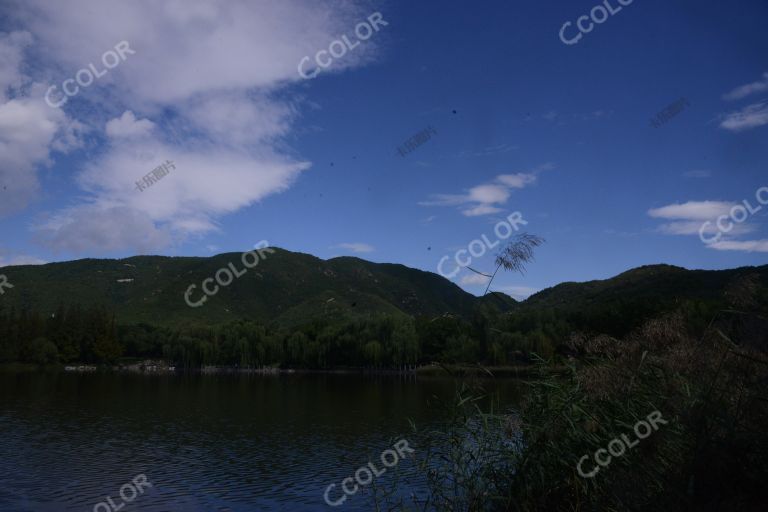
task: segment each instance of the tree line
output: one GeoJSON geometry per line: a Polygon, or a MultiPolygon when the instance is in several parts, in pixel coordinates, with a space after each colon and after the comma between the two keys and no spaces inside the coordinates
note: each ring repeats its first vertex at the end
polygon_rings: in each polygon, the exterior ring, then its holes
{"type": "Polygon", "coordinates": [[[120,325],[112,313],[101,307],[86,308],[75,305],[70,307],[60,306],[54,314],[46,316],[34,311],[0,310],[0,363],[16,362],[42,364],[94,363],[111,364],[130,359],[161,359],[170,364],[187,368],[215,365],[246,367],[274,366],[317,369],[344,367],[397,368],[433,362],[487,362],[491,364],[505,364],[525,350],[551,352],[552,344],[542,332],[533,332],[527,337],[501,332],[481,313],[469,320],[453,316],[415,318],[403,315],[375,314],[362,318],[315,319],[297,327],[266,325],[257,321],[239,321],[219,326],[174,328],[144,324],[120,325]]]}
{"type": "MultiPolygon", "coordinates": [[[[551,358],[575,332],[608,334],[619,338],[629,332],[640,322],[658,314],[655,308],[642,312],[635,302],[616,302],[570,310],[523,308],[507,313],[477,309],[470,319],[448,315],[437,317],[412,317],[404,315],[374,314],[364,317],[317,318],[293,327],[243,320],[221,325],[201,327],[189,326],[175,328],[145,324],[121,325],[113,313],[101,307],[61,306],[51,316],[28,310],[0,309],[0,363],[68,364],[73,363],[111,364],[135,359],[161,359],[169,364],[186,368],[214,365],[246,368],[268,366],[291,368],[325,369],[342,367],[397,368],[434,362],[504,365],[530,361],[534,353],[545,358],[551,358]]],[[[691,325],[702,329],[715,304],[692,301],[677,306],[691,325]]]]}

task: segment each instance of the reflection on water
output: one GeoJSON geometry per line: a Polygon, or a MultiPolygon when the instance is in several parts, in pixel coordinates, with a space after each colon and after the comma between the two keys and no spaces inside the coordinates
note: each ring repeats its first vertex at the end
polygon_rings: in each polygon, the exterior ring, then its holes
{"type": "MultiPolygon", "coordinates": [[[[2,373],[0,383],[0,511],[89,511],[109,495],[119,507],[119,488],[143,472],[153,485],[120,511],[171,511],[334,510],[323,502],[323,493],[329,484],[340,482],[409,432],[408,417],[422,427],[436,422],[436,411],[428,406],[435,396],[450,400],[457,383],[442,379],[421,379],[385,376],[317,375],[263,376],[231,375],[155,375],[44,373],[2,373]]],[[[517,402],[519,387],[514,381],[499,381],[486,385],[504,404],[517,402]]],[[[371,510],[370,494],[359,492],[335,510],[371,510]]],[[[398,463],[398,472],[415,471],[411,458],[398,463]]],[[[398,485],[417,486],[418,479],[404,479],[398,485]]],[[[397,489],[403,492],[416,492],[420,489],[397,489]]]]}

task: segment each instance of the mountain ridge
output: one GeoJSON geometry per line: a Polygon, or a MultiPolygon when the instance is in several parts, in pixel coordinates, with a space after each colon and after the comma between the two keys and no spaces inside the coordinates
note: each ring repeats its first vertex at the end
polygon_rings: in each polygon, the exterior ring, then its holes
{"type": "Polygon", "coordinates": [[[0,267],[14,287],[0,297],[0,306],[31,309],[51,314],[62,303],[103,306],[114,310],[120,322],[164,325],[222,323],[239,319],[255,319],[295,325],[318,316],[362,316],[378,313],[412,316],[454,315],[468,318],[481,308],[498,312],[534,309],[579,309],[593,304],[613,301],[652,300],[664,289],[668,298],[714,300],[721,296],[731,281],[749,274],[759,274],[758,282],[768,286],[768,265],[719,270],[691,270],[667,264],[645,265],[628,270],[610,278],[578,282],[564,282],[540,291],[520,302],[501,291],[484,296],[475,296],[437,274],[396,263],[376,263],[353,256],[340,256],[325,260],[310,254],[271,247],[268,254],[253,268],[244,268],[241,259],[242,253],[230,252],[209,256],[176,256],[138,255],[125,258],[89,258],[44,264],[0,267]],[[184,301],[184,293],[192,284],[195,300],[204,297],[200,284],[231,264],[244,273],[227,286],[220,286],[216,294],[199,307],[189,307],[184,301]]]}

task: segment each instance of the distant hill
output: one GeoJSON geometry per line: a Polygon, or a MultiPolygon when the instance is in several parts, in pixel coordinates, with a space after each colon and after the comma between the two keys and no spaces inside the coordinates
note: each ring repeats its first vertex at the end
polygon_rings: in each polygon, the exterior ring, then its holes
{"type": "Polygon", "coordinates": [[[616,311],[617,321],[626,321],[626,316],[641,318],[669,308],[685,300],[721,301],[740,280],[751,283],[757,301],[767,305],[768,265],[717,271],[692,270],[666,265],[645,266],[628,271],[610,279],[580,283],[564,283],[540,292],[520,303],[499,292],[478,298],[438,275],[396,264],[379,264],[352,257],[341,257],[325,260],[306,254],[274,248],[274,252],[227,287],[223,287],[201,307],[191,308],[184,301],[185,290],[194,283],[197,287],[191,297],[196,301],[203,296],[200,283],[231,263],[239,270],[243,269],[240,253],[229,253],[208,257],[179,257],[139,256],[123,259],[88,259],[35,266],[14,266],[0,269],[14,286],[0,297],[0,307],[28,308],[46,314],[53,313],[59,305],[104,306],[115,312],[119,322],[173,326],[227,323],[239,319],[294,325],[316,317],[363,316],[373,313],[414,316],[435,316],[450,315],[468,318],[477,310],[500,312],[556,311],[572,317],[616,311]]]}
{"type": "MultiPolygon", "coordinates": [[[[17,266],[0,269],[14,286],[0,297],[0,305],[52,313],[61,304],[99,305],[115,311],[119,322],[170,325],[222,323],[242,319],[291,324],[317,316],[347,315],[352,317],[375,312],[415,316],[469,315],[478,302],[477,298],[438,275],[395,264],[379,264],[352,257],[342,257],[325,260],[309,255],[273,248],[275,254],[266,254],[266,258],[228,286],[222,288],[201,307],[191,308],[185,302],[184,293],[194,283],[196,288],[191,295],[193,303],[203,297],[200,283],[231,263],[239,273],[245,270],[239,253],[227,253],[209,257],[177,257],[139,256],[123,259],[88,259],[35,266],[17,266]]],[[[497,307],[507,307],[513,299],[506,297],[497,307]]]]}
{"type": "Polygon", "coordinates": [[[563,283],[535,294],[522,303],[517,312],[518,316],[539,315],[545,312],[579,330],[622,336],[651,318],[673,310],[685,310],[693,316],[708,319],[716,310],[731,309],[760,313],[768,317],[768,265],[715,271],[701,270],[689,270],[679,267],[661,264],[635,268],[610,279],[576,283],[563,283]]]}
{"type": "Polygon", "coordinates": [[[678,302],[685,299],[708,300],[720,300],[732,285],[736,284],[739,280],[751,277],[761,287],[768,287],[768,265],[715,271],[701,270],[690,270],[670,265],[661,264],[638,267],[606,280],[597,280],[579,283],[573,282],[566,282],[536,293],[527,299],[524,304],[528,307],[542,308],[547,307],[580,308],[590,304],[602,304],[614,301],[631,300],[636,301],[665,299],[678,302]]]}

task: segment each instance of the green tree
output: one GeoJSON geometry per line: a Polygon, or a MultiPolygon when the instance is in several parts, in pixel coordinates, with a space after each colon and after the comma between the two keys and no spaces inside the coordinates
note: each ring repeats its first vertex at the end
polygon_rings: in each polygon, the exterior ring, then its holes
{"type": "Polygon", "coordinates": [[[23,353],[23,361],[38,364],[52,364],[58,362],[58,350],[55,344],[44,337],[38,337],[33,340],[24,346],[23,353]]]}

